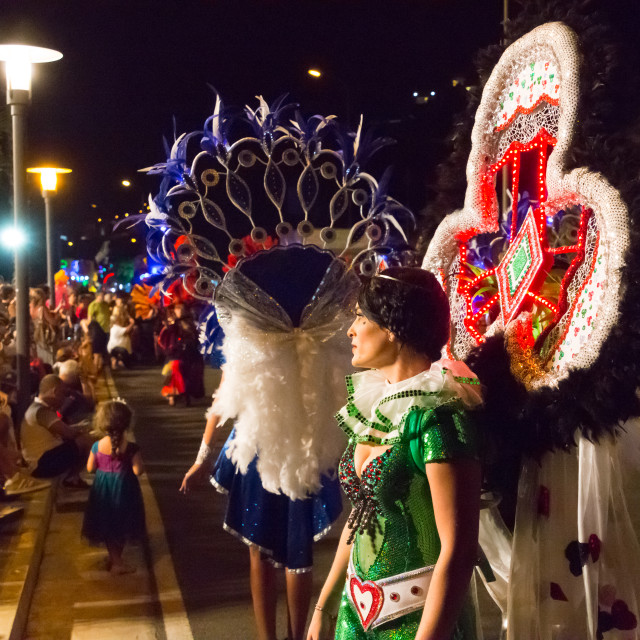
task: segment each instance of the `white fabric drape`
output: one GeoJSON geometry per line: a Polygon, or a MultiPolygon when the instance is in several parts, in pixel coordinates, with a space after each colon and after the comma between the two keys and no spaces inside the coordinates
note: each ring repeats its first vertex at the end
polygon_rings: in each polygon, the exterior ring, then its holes
{"type": "Polygon", "coordinates": [[[578,447],[570,451],[546,454],[539,464],[531,460],[524,464],[519,483],[515,530],[512,541],[496,511],[490,510],[481,515],[481,544],[498,579],[486,586],[503,611],[507,629],[506,640],[639,640],[640,582],[640,549],[637,534],[640,517],[640,422],[631,419],[620,437],[595,443],[577,436],[578,447]],[[509,568],[505,598],[505,566],[509,568]]]}

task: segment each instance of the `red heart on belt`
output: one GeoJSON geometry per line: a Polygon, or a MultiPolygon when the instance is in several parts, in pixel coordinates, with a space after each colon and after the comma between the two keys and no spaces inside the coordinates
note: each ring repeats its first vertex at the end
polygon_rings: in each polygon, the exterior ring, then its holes
{"type": "Polygon", "coordinates": [[[350,593],[354,606],[361,620],[363,629],[367,631],[369,627],[377,617],[382,607],[384,598],[382,590],[374,583],[369,581],[361,582],[356,576],[352,576],[349,583],[350,593]]]}

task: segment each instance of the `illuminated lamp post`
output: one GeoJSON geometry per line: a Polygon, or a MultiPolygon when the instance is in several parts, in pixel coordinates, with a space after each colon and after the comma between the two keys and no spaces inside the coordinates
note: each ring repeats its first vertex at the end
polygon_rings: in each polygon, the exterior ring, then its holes
{"type": "MultiPolygon", "coordinates": [[[[12,123],[13,157],[13,187],[14,227],[19,230],[24,214],[24,145],[26,112],[31,96],[31,73],[33,64],[56,61],[63,57],[61,53],[54,50],[17,44],[0,45],[0,59],[6,64],[7,103],[10,107],[12,123]]],[[[30,379],[29,374],[30,352],[28,280],[27,266],[27,253],[16,244],[14,248],[14,275],[16,294],[16,361],[17,383],[17,426],[19,430],[20,423],[30,400],[30,379]]]]}
{"type": "Polygon", "coordinates": [[[49,289],[49,307],[52,311],[56,307],[55,298],[55,283],[54,276],[56,270],[54,264],[54,250],[53,239],[54,235],[52,226],[51,199],[56,191],[58,174],[70,173],[72,169],[45,167],[38,167],[34,168],[28,168],[26,172],[40,174],[42,193],[45,205],[46,243],[47,277],[47,282],[49,289]]]}

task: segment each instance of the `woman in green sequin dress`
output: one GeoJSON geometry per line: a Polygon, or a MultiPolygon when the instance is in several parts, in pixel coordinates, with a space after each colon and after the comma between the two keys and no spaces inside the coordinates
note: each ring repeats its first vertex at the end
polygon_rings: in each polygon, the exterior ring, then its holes
{"type": "Polygon", "coordinates": [[[370,280],[361,291],[356,319],[349,330],[353,348],[353,366],[370,369],[347,378],[348,402],[336,417],[351,439],[340,464],[340,480],[354,508],[339,543],[334,563],[320,595],[308,634],[308,640],[330,639],[334,623],[336,640],[475,640],[476,622],[468,591],[478,549],[478,529],[481,470],[477,457],[475,432],[468,411],[481,403],[479,382],[463,363],[438,359],[450,333],[448,301],[434,275],[420,269],[391,268],[370,280]]]}

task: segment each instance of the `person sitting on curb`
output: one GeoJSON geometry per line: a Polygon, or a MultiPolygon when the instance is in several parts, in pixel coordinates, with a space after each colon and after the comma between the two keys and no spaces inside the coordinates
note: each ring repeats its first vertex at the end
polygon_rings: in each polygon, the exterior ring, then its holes
{"type": "Polygon", "coordinates": [[[0,476],[4,479],[3,490],[5,496],[10,496],[42,490],[50,486],[49,481],[33,479],[25,468],[20,468],[21,456],[16,447],[12,432],[11,418],[3,411],[6,404],[6,394],[0,392],[0,476]]]}
{"type": "Polygon", "coordinates": [[[61,407],[57,411],[63,422],[75,427],[82,426],[90,427],[95,407],[95,403],[91,395],[91,390],[83,384],[78,361],[71,359],[60,364],[58,376],[66,386],[66,396],[61,407]]]}
{"type": "Polygon", "coordinates": [[[62,485],[72,488],[87,488],[88,486],[80,477],[80,472],[86,463],[93,441],[86,430],[66,424],[59,416],[57,410],[61,408],[65,400],[67,392],[66,386],[58,376],[50,374],[41,379],[38,395],[26,411],[21,430],[21,440],[24,459],[33,467],[32,476],[38,478],[49,478],[67,473],[62,485]]]}

